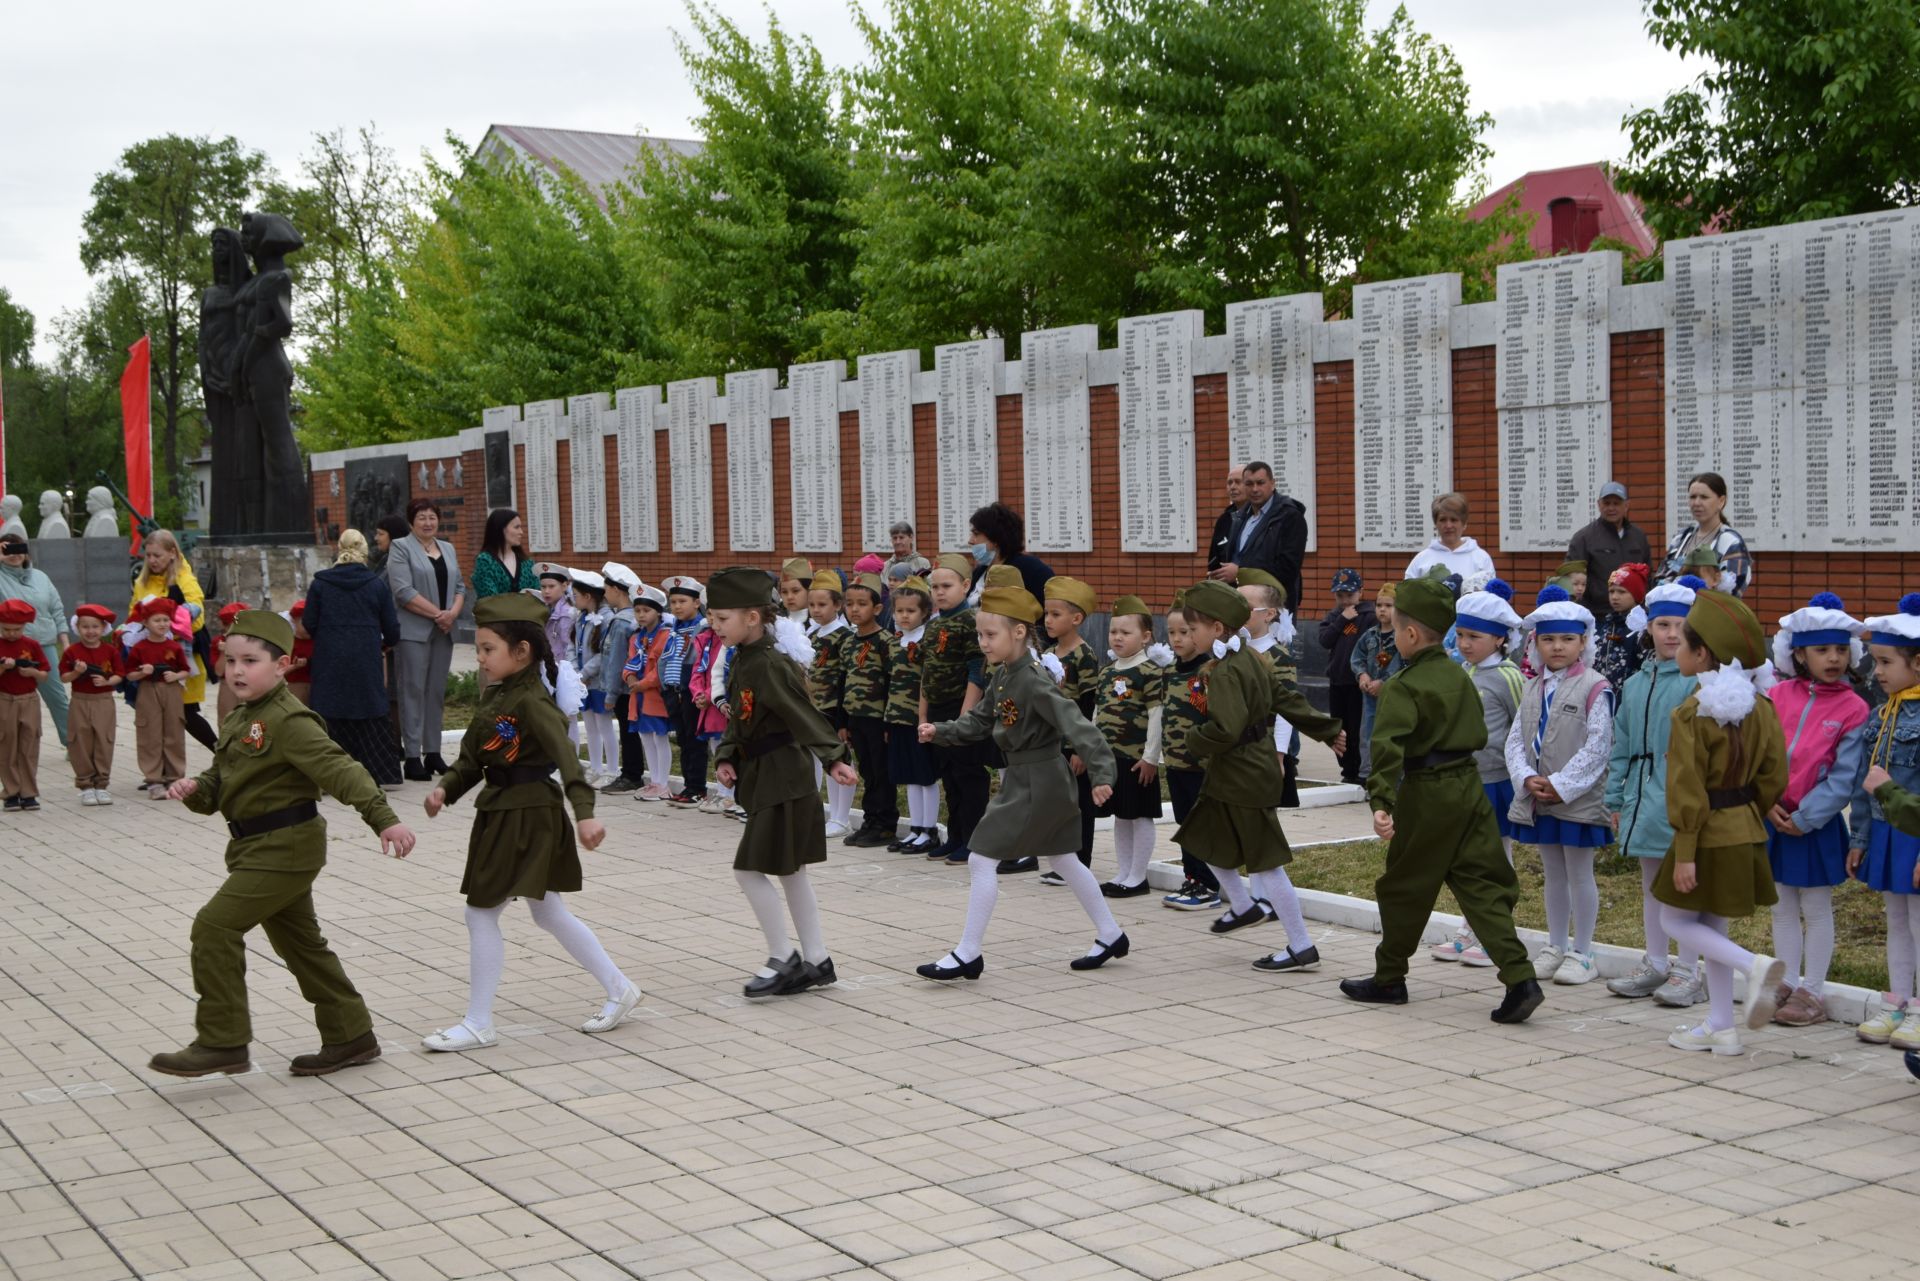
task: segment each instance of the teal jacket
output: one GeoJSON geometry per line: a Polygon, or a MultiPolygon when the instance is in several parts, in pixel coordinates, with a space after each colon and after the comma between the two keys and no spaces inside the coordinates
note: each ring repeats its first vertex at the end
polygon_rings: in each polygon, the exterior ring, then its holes
{"type": "Polygon", "coordinates": [[[1640,858],[1664,858],[1674,838],[1666,807],[1666,767],[1672,712],[1697,690],[1697,679],[1680,674],[1676,661],[1653,659],[1627,679],[1620,692],[1604,796],[1606,811],[1620,815],[1618,839],[1621,852],[1640,858]]]}

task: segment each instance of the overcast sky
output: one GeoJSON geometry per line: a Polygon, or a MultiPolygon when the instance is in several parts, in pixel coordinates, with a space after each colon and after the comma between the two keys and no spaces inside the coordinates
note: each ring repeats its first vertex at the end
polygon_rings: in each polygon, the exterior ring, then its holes
{"type": "MultiPolygon", "coordinates": [[[[670,28],[684,16],[675,0],[466,0],[459,5],[408,0],[336,0],[309,6],[97,1],[8,5],[0,45],[0,284],[39,319],[42,357],[52,316],[83,301],[89,283],[76,252],[91,181],[134,141],[162,133],[234,135],[291,175],[315,132],[372,122],[404,157],[438,145],[449,129],[472,143],[494,122],[687,136],[695,106],[672,46],[670,28]],[[283,31],[249,39],[245,26],[272,27],[271,14],[296,14],[283,31]]],[[[1512,0],[1403,0],[1416,25],[1451,47],[1463,66],[1477,108],[1493,114],[1491,184],[1497,186],[1531,170],[1625,156],[1619,120],[1627,108],[1653,104],[1696,71],[1646,40],[1639,0],[1590,0],[1584,7],[1512,0]]],[[[845,0],[773,0],[783,26],[811,35],[829,61],[849,66],[862,52],[845,0]]],[[[760,0],[721,0],[720,7],[757,32],[765,26],[760,0]]],[[[1376,22],[1392,12],[1389,0],[1368,0],[1376,22]]]]}

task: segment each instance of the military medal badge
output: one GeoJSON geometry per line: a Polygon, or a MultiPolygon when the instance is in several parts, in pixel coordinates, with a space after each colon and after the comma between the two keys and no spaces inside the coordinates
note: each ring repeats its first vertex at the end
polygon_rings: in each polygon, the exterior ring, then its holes
{"type": "Polygon", "coordinates": [[[257,719],[252,721],[240,742],[248,751],[257,754],[265,750],[267,745],[267,732],[263,721],[257,719]]]}
{"type": "Polygon", "coordinates": [[[496,717],[493,727],[493,734],[482,747],[483,751],[502,751],[505,759],[510,762],[517,760],[521,741],[516,717],[503,714],[496,717]]]}
{"type": "Polygon", "coordinates": [[[1189,683],[1190,702],[1201,715],[1206,715],[1208,706],[1207,693],[1207,682],[1204,676],[1196,676],[1189,683]]]}
{"type": "Polygon", "coordinates": [[[1001,724],[1010,727],[1016,724],[1020,717],[1020,709],[1016,702],[1010,698],[1000,700],[997,706],[997,710],[1001,724]]]}
{"type": "Polygon", "coordinates": [[[739,721],[744,726],[751,722],[754,711],[754,695],[752,689],[746,689],[738,692],[735,701],[738,711],[739,721]]]}

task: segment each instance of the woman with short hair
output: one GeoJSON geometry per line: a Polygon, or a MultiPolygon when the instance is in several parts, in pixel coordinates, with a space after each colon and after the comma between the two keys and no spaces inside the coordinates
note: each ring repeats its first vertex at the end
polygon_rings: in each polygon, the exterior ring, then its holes
{"type": "Polygon", "coordinates": [[[440,753],[445,689],[452,656],[452,631],[465,606],[466,589],[452,544],[437,537],[440,513],[431,499],[419,498],[407,505],[408,535],[393,541],[385,574],[397,606],[400,638],[396,648],[395,694],[399,703],[405,778],[417,781],[431,780],[448,769],[440,753]]]}

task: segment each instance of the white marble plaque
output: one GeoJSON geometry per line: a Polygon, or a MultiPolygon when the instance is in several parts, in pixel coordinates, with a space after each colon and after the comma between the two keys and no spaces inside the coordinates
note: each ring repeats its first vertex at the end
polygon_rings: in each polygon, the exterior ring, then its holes
{"type": "Polygon", "coordinates": [[[1118,432],[1122,550],[1128,552],[1193,552],[1197,544],[1192,348],[1203,333],[1203,311],[1191,310],[1122,319],[1119,324],[1121,370],[1118,391],[1119,428],[1118,432]]]}
{"type": "Polygon", "coordinates": [[[939,548],[960,547],[967,543],[971,513],[998,499],[997,397],[1005,346],[999,337],[989,339],[936,346],[936,473],[938,490],[939,548]]]}
{"type": "Polygon", "coordinates": [[[1098,327],[1091,324],[1026,332],[1022,336],[1022,441],[1024,508],[1028,549],[1035,552],[1089,552],[1093,549],[1088,355],[1098,348],[1098,327]]]}
{"type": "Polygon", "coordinates": [[[714,550],[712,486],[712,404],[715,394],[715,378],[707,377],[672,381],[667,388],[670,462],[670,502],[675,552],[701,552],[714,550]]]}
{"type": "Polygon", "coordinates": [[[1588,522],[1599,488],[1611,479],[1610,350],[1609,290],[1619,283],[1619,254],[1602,252],[1501,265],[1497,274],[1501,324],[1497,341],[1496,372],[1501,486],[1500,547],[1502,551],[1561,551],[1573,532],[1588,522]]]}
{"type": "Polygon", "coordinates": [[[771,403],[778,376],[773,368],[729,373],[726,378],[727,422],[726,443],[729,504],[729,543],[734,552],[770,552],[775,550],[771,403]]]}
{"type": "Polygon", "coordinates": [[[917,350],[861,355],[858,366],[861,518],[861,542],[864,551],[887,552],[891,546],[889,529],[896,520],[913,521],[915,498],[914,450],[912,416],[913,378],[920,364],[917,350]]]}
{"type": "Polygon", "coordinates": [[[1409,553],[1431,541],[1431,499],[1452,489],[1452,425],[1450,315],[1460,296],[1460,276],[1451,273],[1355,286],[1354,305],[1358,331],[1355,346],[1355,512],[1357,550],[1409,553]]]}
{"type": "Polygon", "coordinates": [[[559,554],[562,548],[559,512],[557,446],[562,407],[560,399],[531,402],[524,406],[524,462],[525,479],[522,515],[526,530],[528,552],[536,554],[559,554]]]}
{"type": "Polygon", "coordinates": [[[799,553],[842,551],[842,494],[839,393],[845,377],[845,361],[827,361],[790,366],[788,377],[792,409],[789,424],[790,463],[789,472],[794,548],[799,553]]]}
{"type": "Polygon", "coordinates": [[[1325,319],[1321,294],[1303,293],[1248,302],[1227,304],[1226,319],[1229,342],[1228,391],[1229,460],[1234,465],[1263,460],[1273,468],[1277,490],[1298,499],[1307,507],[1309,523],[1308,551],[1317,550],[1317,522],[1312,519],[1317,506],[1312,345],[1313,328],[1325,319]]]}
{"type": "Polygon", "coordinates": [[[655,423],[662,392],[658,385],[619,389],[616,394],[618,488],[620,501],[621,551],[652,553],[659,551],[658,509],[655,423]]]}
{"type": "Polygon", "coordinates": [[[611,415],[609,396],[597,392],[568,398],[569,482],[573,553],[606,552],[608,548],[605,453],[602,432],[602,417],[611,415]]]}

